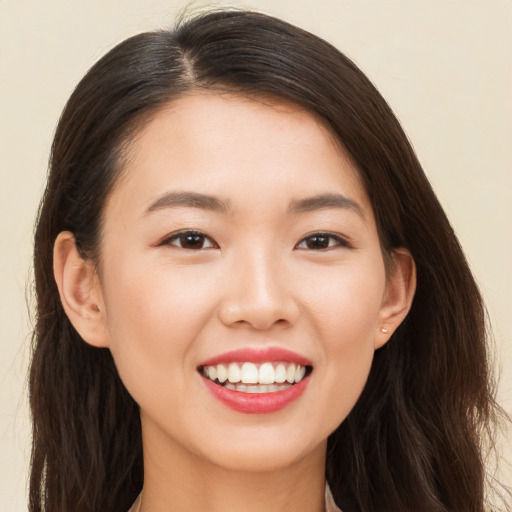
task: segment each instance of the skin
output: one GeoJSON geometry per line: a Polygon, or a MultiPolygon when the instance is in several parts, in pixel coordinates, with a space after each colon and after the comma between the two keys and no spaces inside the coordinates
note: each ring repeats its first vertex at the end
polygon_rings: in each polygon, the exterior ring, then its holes
{"type": "Polygon", "coordinates": [[[55,274],[65,311],[85,341],[95,346],[110,348],[124,384],[140,406],[143,429],[145,476],[141,512],[172,510],[309,511],[323,511],[326,439],[352,410],[366,382],[375,350],[385,343],[408,312],[414,291],[414,263],[405,249],[394,252],[394,271],[386,275],[372,208],[350,157],[315,116],[292,104],[210,93],[193,93],[174,102],[144,125],[130,149],[123,172],[105,207],[100,268],[77,255],[72,233],[60,233],[55,246],[55,274]],[[201,362],[236,348],[283,347],[312,360],[313,368],[305,393],[284,409],[270,414],[244,414],[230,409],[211,396],[196,368],[201,362]],[[224,202],[222,209],[165,204],[164,194],[187,191],[212,196],[224,202]],[[354,203],[296,211],[289,210],[297,201],[324,194],[340,194],[354,203]],[[190,228],[206,234],[192,250],[179,245],[186,239],[170,236],[190,228]],[[324,237],[327,247],[315,245],[311,237],[316,233],[333,233],[335,238],[324,237]]]}

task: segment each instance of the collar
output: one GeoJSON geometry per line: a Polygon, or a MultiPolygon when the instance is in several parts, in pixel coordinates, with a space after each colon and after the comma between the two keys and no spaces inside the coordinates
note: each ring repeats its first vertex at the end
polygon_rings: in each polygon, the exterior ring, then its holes
{"type": "MultiPolygon", "coordinates": [[[[325,494],[325,512],[342,512],[336,504],[333,498],[331,491],[327,482],[326,481],[325,494]]],[[[140,505],[141,494],[140,493],[136,500],[132,506],[127,512],[137,512],[140,505]]]]}

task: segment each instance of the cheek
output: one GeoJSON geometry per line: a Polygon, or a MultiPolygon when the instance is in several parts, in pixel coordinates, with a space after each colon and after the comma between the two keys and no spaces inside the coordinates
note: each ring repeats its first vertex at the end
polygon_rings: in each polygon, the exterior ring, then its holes
{"type": "Polygon", "coordinates": [[[152,393],[163,386],[176,388],[185,385],[184,370],[193,367],[192,359],[194,344],[209,317],[213,306],[210,292],[211,284],[201,276],[193,275],[193,269],[166,269],[147,261],[126,260],[121,264],[111,267],[104,275],[109,277],[104,283],[104,292],[111,351],[122,380],[137,401],[141,392],[148,390],[152,393]]]}
{"type": "Polygon", "coordinates": [[[331,416],[330,429],[334,430],[346,417],[357,401],[366,383],[373,359],[376,330],[378,329],[379,313],[385,286],[385,275],[383,267],[371,265],[352,265],[345,271],[329,272],[329,276],[316,275],[317,293],[310,292],[309,304],[315,330],[314,335],[322,342],[318,345],[321,350],[318,377],[324,390],[329,390],[324,394],[325,401],[323,405],[331,416]]]}
{"type": "Polygon", "coordinates": [[[118,334],[120,329],[124,331],[122,337],[136,337],[140,343],[145,339],[147,344],[155,336],[154,342],[170,336],[178,329],[188,330],[192,325],[197,325],[208,306],[211,296],[212,281],[205,272],[200,272],[194,267],[172,266],[142,258],[138,261],[126,261],[111,268],[104,286],[106,300],[108,325],[112,332],[114,342],[119,338],[118,334]]]}
{"type": "Polygon", "coordinates": [[[335,269],[329,268],[325,269],[319,268],[309,272],[310,277],[304,285],[302,294],[306,299],[306,306],[305,310],[310,312],[317,328],[323,333],[323,337],[333,343],[334,347],[342,348],[345,343],[358,345],[364,341],[367,335],[374,336],[385,289],[385,274],[382,262],[372,258],[367,261],[363,260],[340,266],[335,269]]]}

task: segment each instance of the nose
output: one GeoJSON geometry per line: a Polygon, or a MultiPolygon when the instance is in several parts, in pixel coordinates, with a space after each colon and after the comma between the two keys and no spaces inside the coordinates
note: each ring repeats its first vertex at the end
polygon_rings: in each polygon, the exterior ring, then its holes
{"type": "Polygon", "coordinates": [[[226,326],[247,326],[257,330],[266,330],[276,326],[292,326],[296,321],[299,314],[298,306],[291,289],[291,282],[286,271],[284,262],[276,255],[259,253],[241,258],[229,267],[229,276],[226,285],[226,293],[220,306],[219,317],[226,326]]]}

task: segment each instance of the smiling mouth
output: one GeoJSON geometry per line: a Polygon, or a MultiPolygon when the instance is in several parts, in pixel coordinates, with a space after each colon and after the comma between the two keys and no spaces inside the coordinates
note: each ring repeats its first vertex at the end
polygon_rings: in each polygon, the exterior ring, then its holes
{"type": "Polygon", "coordinates": [[[204,365],[197,368],[201,375],[215,384],[234,391],[257,394],[278,392],[289,388],[300,382],[312,372],[312,365],[302,365],[286,361],[254,363],[255,362],[232,362],[228,364],[204,365]]]}

